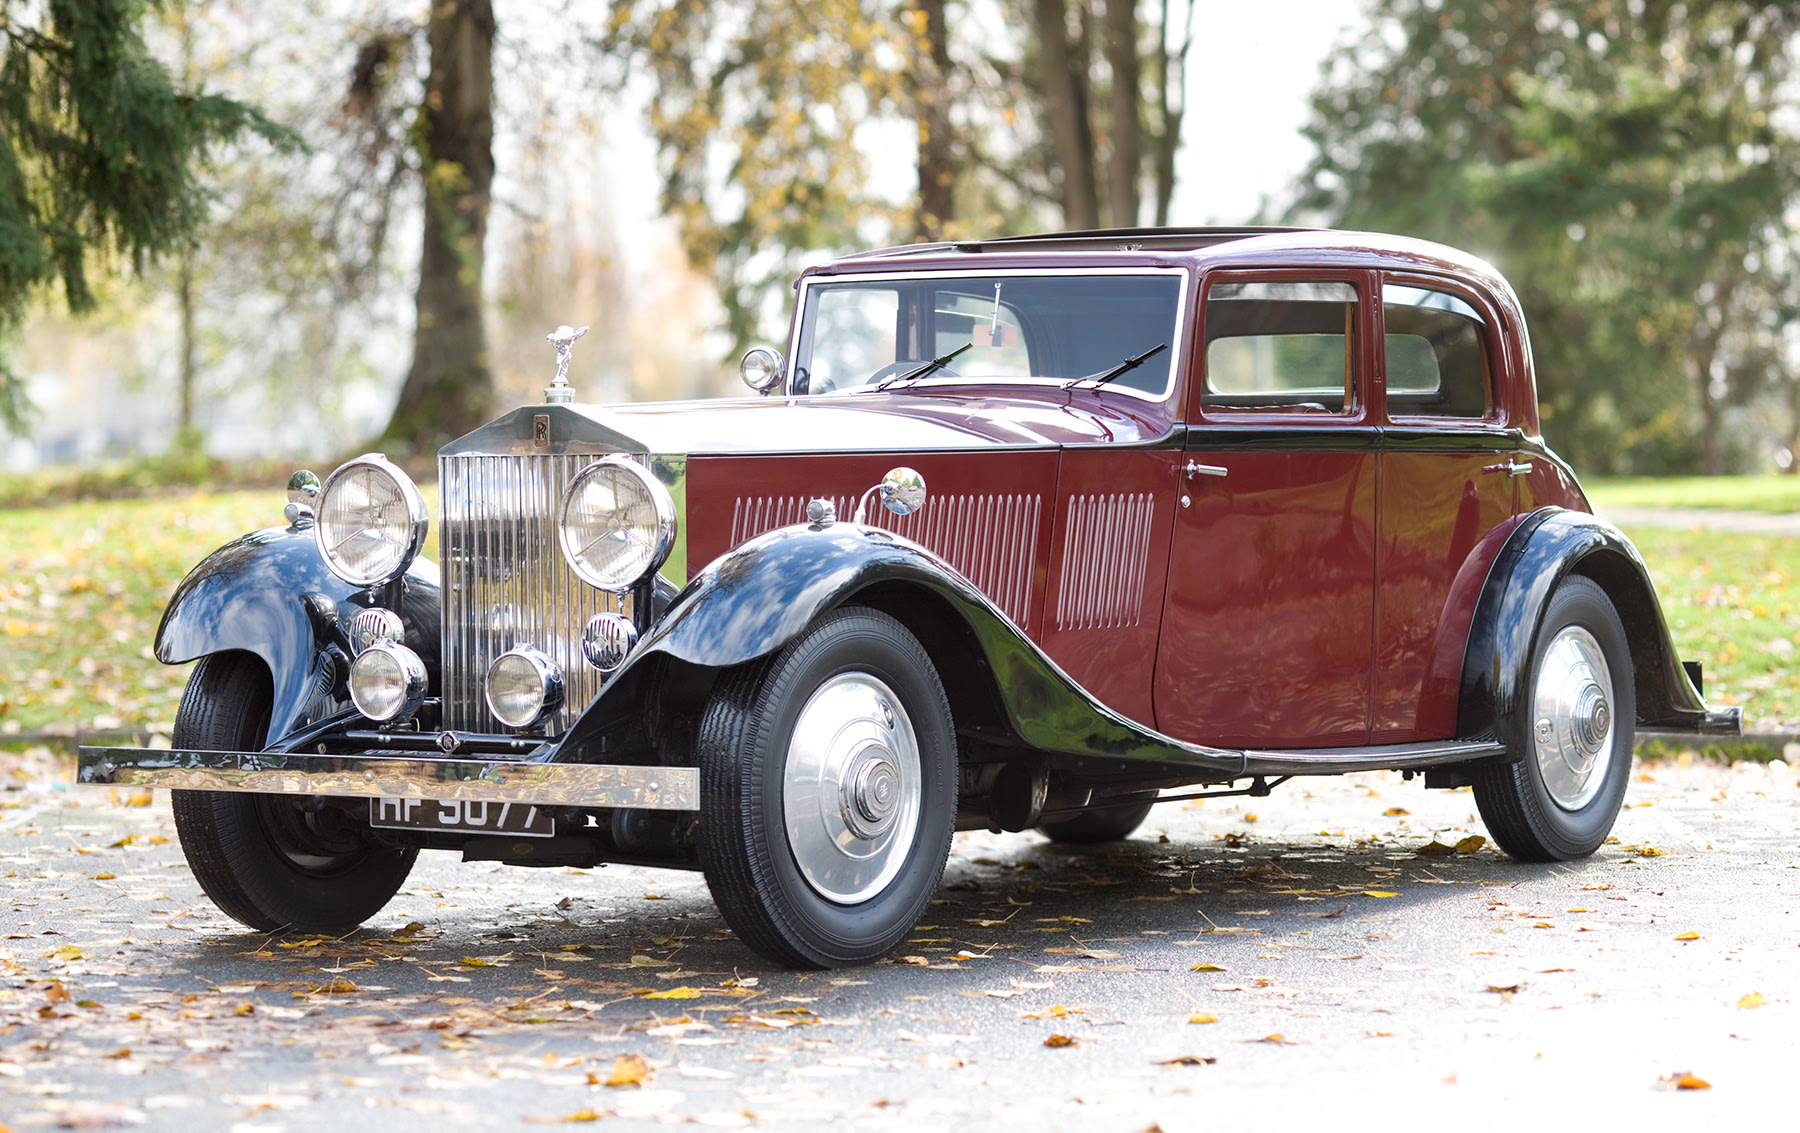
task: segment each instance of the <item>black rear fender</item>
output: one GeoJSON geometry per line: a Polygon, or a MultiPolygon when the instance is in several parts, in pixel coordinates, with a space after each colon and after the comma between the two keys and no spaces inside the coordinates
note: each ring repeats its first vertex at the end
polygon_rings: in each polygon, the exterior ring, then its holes
{"type": "Polygon", "coordinates": [[[1710,709],[1681,665],[1646,566],[1634,545],[1613,526],[1587,513],[1547,507],[1531,514],[1515,529],[1489,570],[1471,625],[1462,668],[1458,734],[1464,738],[1491,737],[1508,743],[1512,751],[1523,751],[1529,711],[1521,680],[1535,651],[1542,612],[1559,584],[1571,574],[1588,577],[1604,589],[1624,624],[1631,653],[1639,727],[1714,733],[1737,730],[1736,711],[1710,709]]]}

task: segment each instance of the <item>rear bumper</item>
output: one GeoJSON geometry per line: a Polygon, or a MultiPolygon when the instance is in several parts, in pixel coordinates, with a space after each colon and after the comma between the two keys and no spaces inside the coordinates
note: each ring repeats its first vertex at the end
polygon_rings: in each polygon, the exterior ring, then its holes
{"type": "Polygon", "coordinates": [[[1730,706],[1728,707],[1710,707],[1694,730],[1697,734],[1738,736],[1743,734],[1742,707],[1730,706]]]}
{"type": "Polygon", "coordinates": [[[666,810],[699,810],[699,772],[687,767],[548,763],[458,758],[405,758],[379,753],[325,755],[263,752],[230,752],[81,746],[76,781],[91,784],[276,794],[484,801],[503,803],[666,810]]]}

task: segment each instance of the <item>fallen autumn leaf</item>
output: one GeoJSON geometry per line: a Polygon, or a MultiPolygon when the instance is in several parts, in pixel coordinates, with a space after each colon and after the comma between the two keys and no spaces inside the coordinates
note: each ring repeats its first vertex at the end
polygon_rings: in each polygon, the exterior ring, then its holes
{"type": "Polygon", "coordinates": [[[1707,1090],[1712,1088],[1710,1083],[1688,1071],[1681,1071],[1665,1076],[1661,1081],[1671,1088],[1678,1090],[1707,1090]]]}
{"type": "Polygon", "coordinates": [[[649,1066],[642,1055],[633,1053],[621,1056],[617,1058],[604,1084],[609,1087],[617,1088],[642,1086],[650,1075],[649,1066]]]}

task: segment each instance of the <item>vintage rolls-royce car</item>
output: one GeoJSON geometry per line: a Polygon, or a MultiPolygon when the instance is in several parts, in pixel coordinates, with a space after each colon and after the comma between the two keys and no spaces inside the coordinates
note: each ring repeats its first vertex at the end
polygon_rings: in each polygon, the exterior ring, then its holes
{"type": "Polygon", "coordinates": [[[1491,266],[1456,251],[1407,239],[1321,230],[1114,230],[904,247],[848,256],[802,275],[786,350],[752,349],[741,368],[761,397],[679,404],[585,405],[563,379],[575,329],[551,335],[563,363],[542,404],[521,407],[445,447],[438,458],[440,563],[419,558],[429,522],[419,489],[380,454],[291,481],[286,524],[243,536],[204,559],[174,592],[154,647],[164,663],[196,661],[169,750],[82,748],[83,781],[170,787],[182,846],[201,885],[223,910],[254,929],[345,930],[380,910],[425,848],[525,866],[622,862],[699,869],[740,940],[777,963],[817,967],[871,962],[899,944],[934,895],[955,829],[991,828],[1086,842],[1126,837],[1157,801],[1221,793],[1261,795],[1290,777],[1395,768],[1431,787],[1471,785],[1493,839],[1518,860],[1561,860],[1592,853],[1606,838],[1626,790],[1635,727],[1730,733],[1739,716],[1702,700],[1699,666],[1679,661],[1642,560],[1621,532],[1591,514],[1573,473],[1541,440],[1529,341],[1515,294],[1491,266]]]}

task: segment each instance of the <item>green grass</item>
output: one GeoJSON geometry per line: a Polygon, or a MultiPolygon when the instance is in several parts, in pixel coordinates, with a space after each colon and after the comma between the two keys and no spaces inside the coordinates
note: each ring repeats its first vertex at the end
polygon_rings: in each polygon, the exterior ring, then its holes
{"type": "Polygon", "coordinates": [[[1743,706],[1747,728],[1758,731],[1780,730],[1791,721],[1800,721],[1800,671],[1794,663],[1800,650],[1800,539],[1642,528],[1627,531],[1649,564],[1676,647],[1683,658],[1704,662],[1706,695],[1711,703],[1743,706]]]}
{"type": "MultiPolygon", "coordinates": [[[[284,524],[285,493],[277,489],[220,493],[195,492],[148,499],[89,501],[58,506],[0,510],[0,742],[9,730],[135,728],[171,722],[191,665],[163,667],[150,652],[166,601],[188,570],[213,550],[246,531],[284,524]]],[[[424,554],[436,557],[435,526],[424,554]]],[[[435,488],[424,492],[435,515],[435,488]]]]}
{"type": "Polygon", "coordinates": [[[53,725],[104,728],[172,721],[189,666],[165,667],[150,656],[155,631],[170,593],[191,566],[212,549],[243,532],[281,522],[282,494],[273,492],[239,492],[80,503],[0,512],[0,684],[0,728],[44,729],[53,725]]]}
{"type": "Polygon", "coordinates": [[[1583,486],[1596,510],[1603,514],[1611,507],[1652,507],[1738,510],[1779,513],[1800,512],[1800,476],[1723,476],[1719,477],[1631,478],[1583,480],[1583,486]]]}
{"type": "MultiPolygon", "coordinates": [[[[150,652],[161,611],[175,585],[206,553],[243,532],[281,523],[282,492],[269,490],[81,503],[0,511],[0,742],[5,731],[146,726],[171,721],[189,668],[160,666],[150,652]]],[[[1640,528],[1629,531],[1649,563],[1678,649],[1684,658],[1704,661],[1708,697],[1716,703],[1741,705],[1753,730],[1777,730],[1800,717],[1800,670],[1794,664],[1800,645],[1800,540],[1640,528]]],[[[425,553],[435,558],[435,527],[425,553]]],[[[435,515],[435,490],[425,491],[435,515]]]]}

